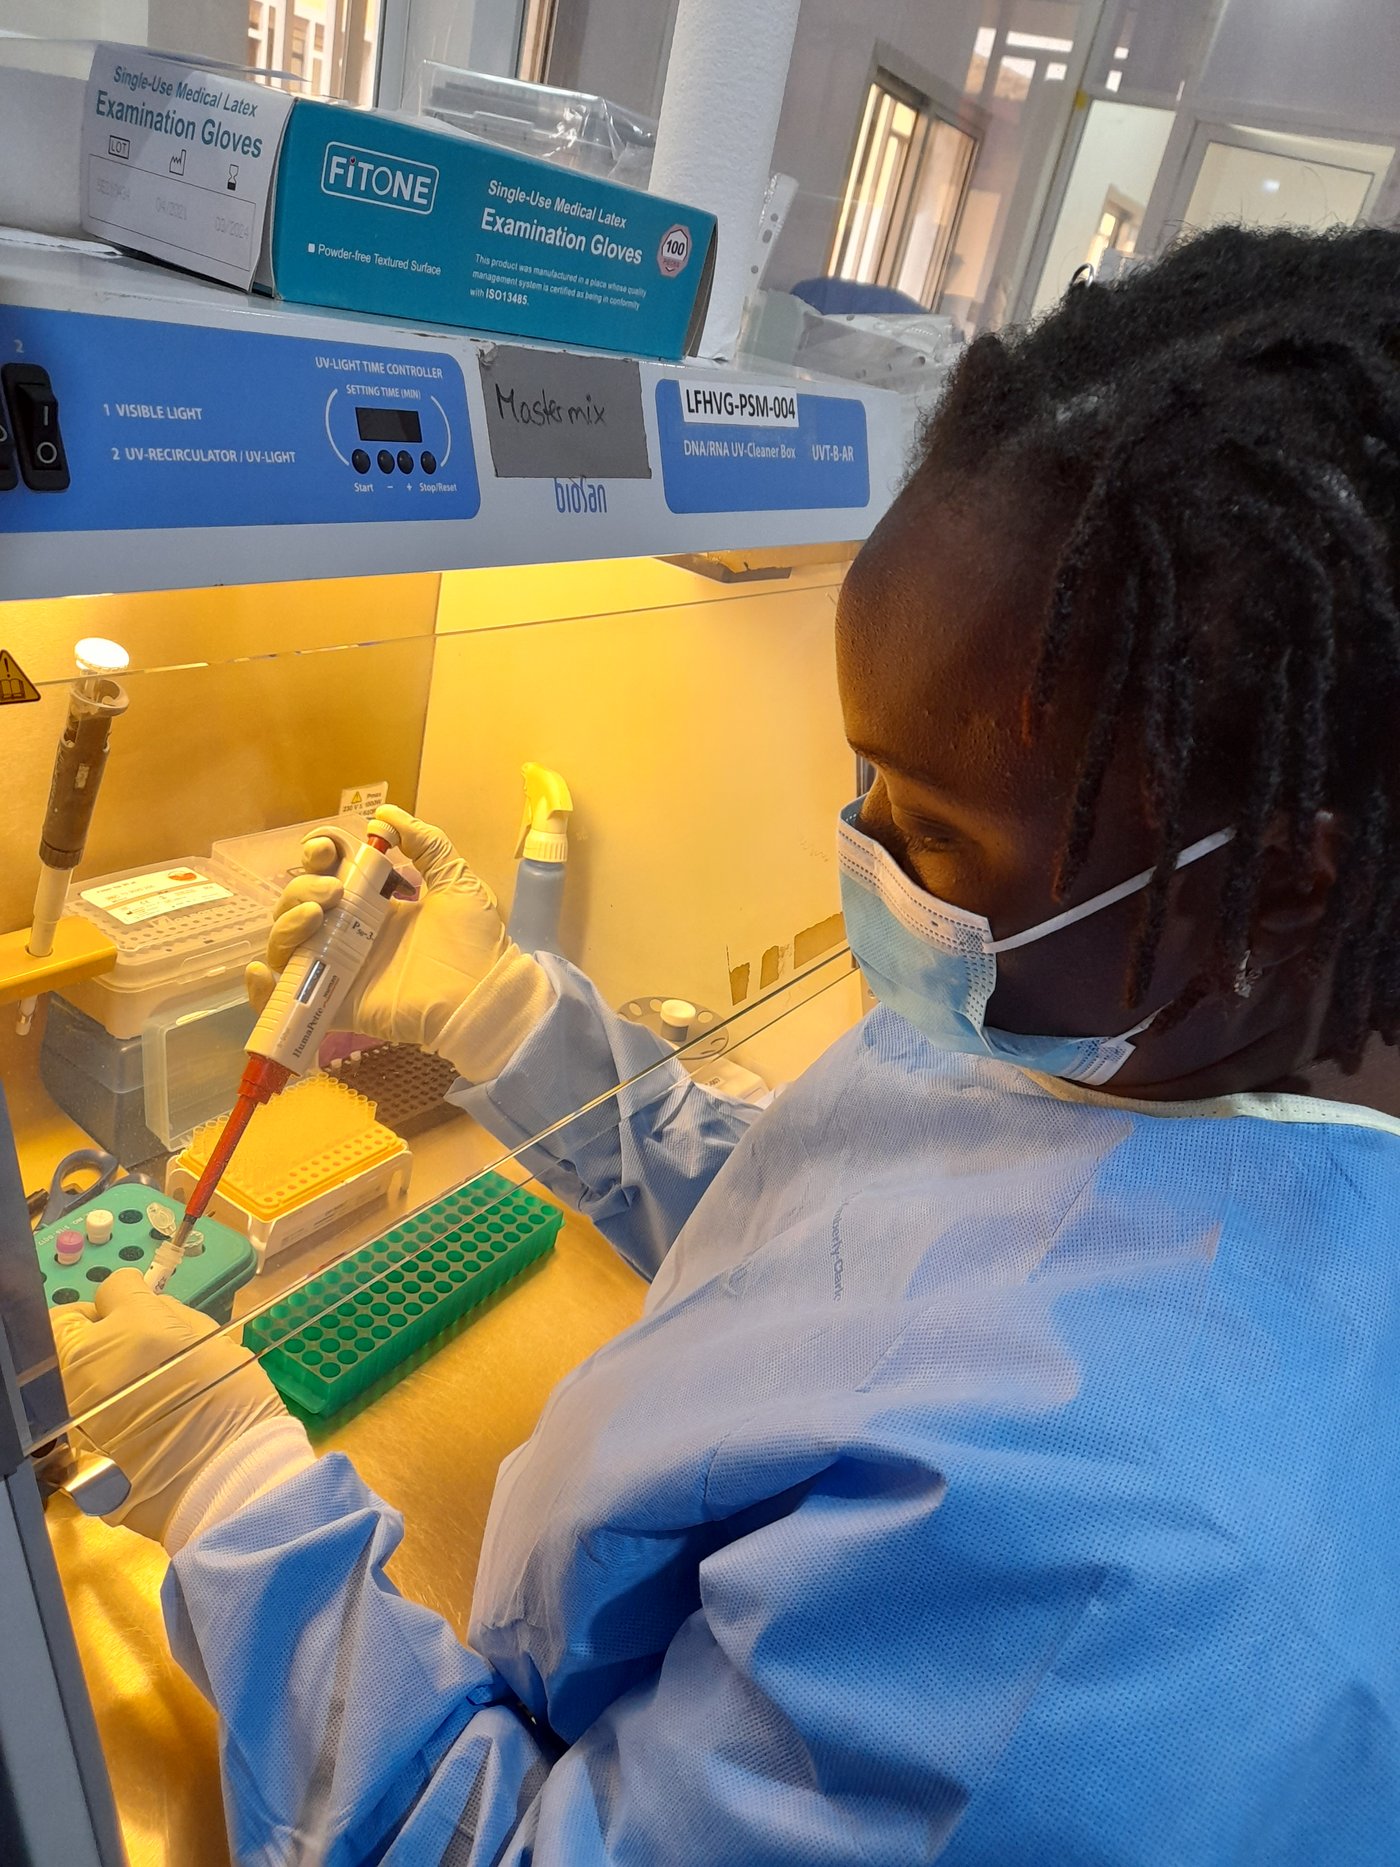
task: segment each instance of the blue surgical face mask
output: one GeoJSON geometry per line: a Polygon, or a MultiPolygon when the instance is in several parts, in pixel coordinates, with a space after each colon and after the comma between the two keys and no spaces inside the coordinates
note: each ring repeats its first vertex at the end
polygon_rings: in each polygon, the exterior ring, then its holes
{"type": "MultiPolygon", "coordinates": [[[[997,981],[997,954],[1032,944],[1146,889],[1154,872],[1149,870],[1020,934],[996,941],[987,918],[941,901],[920,889],[883,847],[858,828],[863,799],[842,811],[837,841],[847,938],[872,993],[943,1049],[973,1055],[991,1055],[1029,1070],[1095,1086],[1111,1079],[1134,1051],[1131,1041],[1152,1023],[1157,1011],[1119,1036],[1086,1038],[1021,1035],[988,1028],[983,1019],[997,981]]],[[[1182,850],[1176,868],[1184,867],[1231,842],[1234,832],[1224,829],[1182,850]]]]}

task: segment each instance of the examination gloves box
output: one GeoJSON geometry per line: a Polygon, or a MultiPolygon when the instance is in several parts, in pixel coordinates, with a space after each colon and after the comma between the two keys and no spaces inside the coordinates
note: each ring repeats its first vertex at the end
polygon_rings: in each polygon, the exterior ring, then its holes
{"type": "Polygon", "coordinates": [[[697,209],[487,143],[439,124],[333,103],[302,99],[131,48],[98,47],[88,82],[84,222],[90,231],[133,250],[233,284],[254,285],[290,301],[672,360],[694,351],[703,326],[715,260],[716,219],[697,209]]]}
{"type": "Polygon", "coordinates": [[[550,164],[447,131],[332,104],[298,102],[291,114],[278,164],[268,280],[283,298],[455,324],[526,337],[672,359],[692,351],[700,334],[713,264],[715,225],[712,216],[599,178],[561,172],[550,164]]]}

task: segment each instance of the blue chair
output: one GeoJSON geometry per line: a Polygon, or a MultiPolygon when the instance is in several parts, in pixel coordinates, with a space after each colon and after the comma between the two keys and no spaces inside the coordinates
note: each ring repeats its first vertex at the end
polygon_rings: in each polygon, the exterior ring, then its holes
{"type": "Polygon", "coordinates": [[[890,287],[828,277],[818,277],[800,282],[791,287],[791,292],[819,313],[836,316],[893,313],[922,313],[928,309],[908,295],[890,287]]]}

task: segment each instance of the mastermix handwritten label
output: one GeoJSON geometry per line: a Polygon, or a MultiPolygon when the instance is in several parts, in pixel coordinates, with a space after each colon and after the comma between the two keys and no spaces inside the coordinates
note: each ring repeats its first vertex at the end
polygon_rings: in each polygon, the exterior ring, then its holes
{"type": "Polygon", "coordinates": [[[552,480],[560,512],[606,512],[605,479],[649,479],[651,468],[641,400],[640,373],[635,361],[501,345],[480,356],[480,375],[492,455],[498,478],[552,480]]]}

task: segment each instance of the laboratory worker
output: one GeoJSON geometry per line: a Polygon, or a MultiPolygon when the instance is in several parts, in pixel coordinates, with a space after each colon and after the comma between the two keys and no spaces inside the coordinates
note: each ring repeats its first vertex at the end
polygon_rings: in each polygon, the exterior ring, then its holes
{"type": "MultiPolygon", "coordinates": [[[[318,1456],[236,1340],[124,1272],[56,1321],[68,1394],[95,1439],[133,1479],[124,1521],[170,1551],[163,1605],[175,1654],[218,1711],[230,1842],[240,1863],[492,1867],[1393,1867],[1400,1858],[1400,1123],[1315,1088],[1324,1064],[1350,1070],[1400,1030],[1400,235],[1213,231],[1109,286],[1083,285],[1030,330],[979,337],[954,375],[905,487],[848,575],[835,632],[845,731],[876,777],[834,826],[847,933],[877,1005],[763,1113],[706,1091],[563,960],[516,951],[486,890],[440,832],[386,808],[428,889],[396,912],[344,1021],[451,1059],[466,1108],[525,1158],[651,1282],[643,1318],[566,1378],[498,1477],[465,1645],[385,1577],[402,1522],[338,1452],[318,1456]]],[[[254,996],[338,898],[333,840],[318,838],[284,900],[254,996]]]]}

